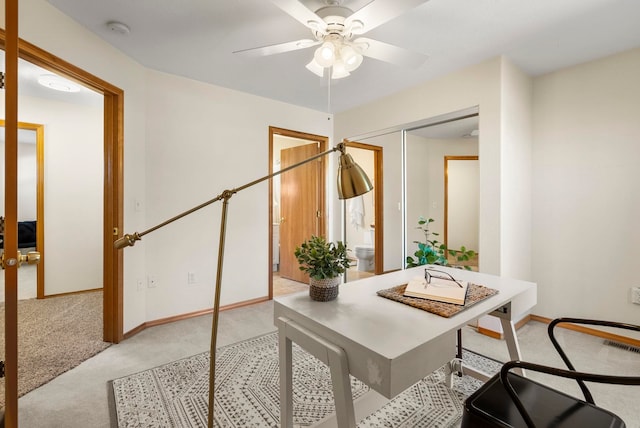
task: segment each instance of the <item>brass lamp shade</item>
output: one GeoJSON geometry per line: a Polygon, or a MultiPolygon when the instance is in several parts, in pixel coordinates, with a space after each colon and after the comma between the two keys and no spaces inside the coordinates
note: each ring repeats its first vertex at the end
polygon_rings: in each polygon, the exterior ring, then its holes
{"type": "Polygon", "coordinates": [[[339,199],[348,199],[365,194],[373,189],[373,187],[367,175],[357,163],[355,163],[351,155],[343,152],[340,157],[337,178],[338,193],[339,199]]]}

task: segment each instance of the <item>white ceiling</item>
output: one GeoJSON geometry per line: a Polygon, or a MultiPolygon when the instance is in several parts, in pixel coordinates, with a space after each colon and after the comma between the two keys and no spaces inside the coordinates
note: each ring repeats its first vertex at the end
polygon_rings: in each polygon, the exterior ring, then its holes
{"type": "MultiPolygon", "coordinates": [[[[330,104],[327,83],[304,68],[313,55],[313,48],[263,57],[250,57],[234,54],[233,51],[312,37],[307,28],[267,0],[135,0],[48,0],[56,7],[146,67],[322,111],[339,112],[379,98],[469,65],[503,54],[531,75],[537,75],[640,46],[640,0],[431,0],[368,32],[365,36],[427,55],[427,61],[418,69],[407,69],[369,58],[349,77],[331,82],[330,104]],[[113,20],[123,22],[131,28],[130,34],[122,35],[108,29],[106,23],[113,20]]],[[[367,4],[369,0],[344,0],[343,5],[355,10],[367,4]]],[[[314,11],[325,4],[319,0],[300,0],[314,11]]],[[[393,2],[399,0],[373,0],[393,2]]]]}
{"type": "MultiPolygon", "coordinates": [[[[322,111],[340,112],[441,75],[504,53],[529,74],[536,75],[640,46],[640,0],[431,0],[365,34],[369,37],[427,55],[427,60],[419,69],[406,69],[369,58],[349,77],[331,82],[331,103],[329,108],[327,84],[304,68],[313,55],[313,48],[258,58],[237,55],[232,51],[308,38],[312,35],[307,28],[267,0],[180,0],[49,0],[53,5],[131,57],[150,68],[322,111]],[[106,23],[112,20],[123,22],[132,29],[129,35],[121,35],[108,29],[106,23]]],[[[343,5],[355,10],[367,4],[368,0],[344,0],[343,5]]],[[[312,11],[324,5],[321,0],[302,0],[312,11]]]]}

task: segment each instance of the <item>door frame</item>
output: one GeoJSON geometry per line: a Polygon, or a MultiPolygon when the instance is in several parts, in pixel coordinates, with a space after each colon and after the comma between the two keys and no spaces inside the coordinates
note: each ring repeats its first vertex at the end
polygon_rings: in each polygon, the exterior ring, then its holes
{"type": "MultiPolygon", "coordinates": [[[[384,216],[383,203],[384,199],[382,182],[383,184],[383,147],[357,142],[349,141],[345,141],[345,145],[348,147],[362,149],[372,151],[374,156],[374,214],[375,218],[374,237],[374,246],[375,250],[374,257],[374,273],[377,275],[385,273],[384,268],[384,253],[382,250],[384,247],[384,216]]],[[[343,219],[346,223],[346,209],[345,212],[345,219],[343,219]]]]}
{"type": "MultiPolygon", "coordinates": [[[[117,343],[123,340],[123,253],[115,249],[113,243],[119,236],[123,227],[123,176],[124,116],[123,112],[124,102],[124,94],[123,90],[24,40],[18,38],[18,57],[40,67],[65,77],[104,95],[103,113],[104,117],[104,185],[103,208],[103,341],[117,343]]],[[[0,28],[0,48],[5,49],[6,31],[0,28]]]]}
{"type": "MultiPolygon", "coordinates": [[[[320,143],[319,151],[323,152],[328,150],[329,137],[269,126],[269,143],[268,170],[270,175],[273,174],[273,162],[274,136],[276,135],[299,139],[303,140],[307,140],[311,143],[320,143]]],[[[268,257],[268,299],[273,300],[273,271],[272,267],[273,253],[273,180],[269,178],[268,209],[269,228],[268,257]]],[[[321,174],[319,181],[320,185],[319,192],[321,204],[320,211],[320,216],[318,219],[318,228],[326,236],[326,176],[327,164],[324,156],[319,159],[322,163],[321,174]]]]}

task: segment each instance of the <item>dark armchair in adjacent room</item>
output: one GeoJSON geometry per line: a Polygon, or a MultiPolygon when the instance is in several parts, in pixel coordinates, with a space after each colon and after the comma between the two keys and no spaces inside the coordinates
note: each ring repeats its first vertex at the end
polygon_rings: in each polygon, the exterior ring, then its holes
{"type": "MultiPolygon", "coordinates": [[[[36,248],[36,236],[37,224],[35,220],[31,221],[22,221],[18,222],[18,248],[36,248]]],[[[4,219],[0,217],[0,222],[2,223],[2,227],[0,227],[0,249],[4,248],[4,242],[3,238],[4,230],[4,219]]]]}
{"type": "Polygon", "coordinates": [[[584,381],[622,385],[640,385],[640,373],[636,376],[627,376],[596,374],[577,371],[556,339],[554,332],[555,327],[561,323],[610,327],[635,331],[640,331],[640,326],[615,322],[572,318],[559,318],[552,321],[548,327],[549,338],[568,369],[563,369],[521,361],[511,361],[504,364],[500,372],[469,397],[465,402],[461,428],[468,428],[523,427],[532,428],[562,427],[591,428],[621,428],[626,426],[621,418],[609,411],[597,406],[584,381]],[[584,396],[583,400],[564,393],[510,371],[515,368],[520,368],[576,380],[584,396]]]}

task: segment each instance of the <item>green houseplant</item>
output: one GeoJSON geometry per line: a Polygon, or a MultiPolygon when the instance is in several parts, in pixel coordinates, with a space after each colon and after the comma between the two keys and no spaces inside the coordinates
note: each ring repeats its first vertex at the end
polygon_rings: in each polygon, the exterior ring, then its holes
{"type": "Polygon", "coordinates": [[[315,300],[324,301],[332,300],[336,298],[338,293],[338,287],[341,281],[341,276],[349,266],[349,260],[347,256],[347,248],[341,241],[335,242],[327,242],[324,237],[317,236],[313,236],[308,240],[304,241],[295,251],[295,257],[300,265],[299,269],[305,272],[309,275],[310,293],[311,298],[315,300]]]}
{"type": "Polygon", "coordinates": [[[467,270],[471,270],[470,266],[464,264],[476,255],[475,250],[470,250],[463,246],[458,250],[454,250],[448,249],[446,245],[430,237],[429,235],[438,236],[438,233],[430,231],[429,226],[434,220],[431,218],[427,219],[420,217],[416,228],[422,230],[425,237],[424,242],[414,241],[419,247],[414,253],[414,257],[410,256],[406,257],[406,264],[407,268],[430,264],[463,268],[467,270]],[[457,263],[453,265],[449,262],[448,256],[452,256],[456,259],[457,263]]]}

